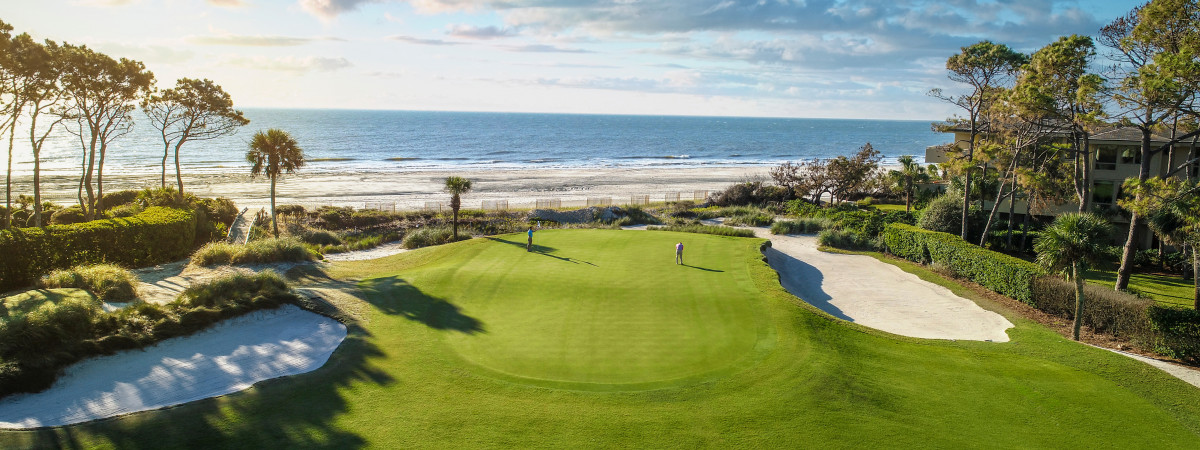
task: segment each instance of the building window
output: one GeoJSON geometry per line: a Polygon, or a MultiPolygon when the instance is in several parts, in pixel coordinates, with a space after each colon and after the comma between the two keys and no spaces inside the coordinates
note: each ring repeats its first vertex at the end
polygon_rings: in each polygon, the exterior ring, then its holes
{"type": "Polygon", "coordinates": [[[1121,164],[1141,164],[1141,155],[1142,155],[1140,147],[1134,147],[1126,146],[1121,148],[1121,164]]]}
{"type": "Polygon", "coordinates": [[[1102,145],[1097,148],[1096,164],[1095,167],[1098,170],[1115,170],[1118,156],[1118,149],[1116,146],[1106,145],[1102,145]]]}
{"type": "Polygon", "coordinates": [[[1115,202],[1116,187],[1114,182],[1108,181],[1098,181],[1093,183],[1092,194],[1092,199],[1095,209],[1100,210],[1112,208],[1115,202]]]}

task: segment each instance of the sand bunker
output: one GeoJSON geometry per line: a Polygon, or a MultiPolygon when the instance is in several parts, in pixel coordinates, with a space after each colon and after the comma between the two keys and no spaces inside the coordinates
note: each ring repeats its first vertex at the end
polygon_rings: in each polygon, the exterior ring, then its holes
{"type": "Polygon", "coordinates": [[[394,255],[408,251],[401,242],[395,242],[381,245],[375,248],[338,253],[326,254],[324,257],[326,261],[358,261],[376,259],[394,255]]]}
{"type": "Polygon", "coordinates": [[[819,252],[816,236],[769,236],[773,246],[767,253],[769,263],[780,275],[781,284],[791,293],[833,316],[891,333],[920,338],[977,340],[1003,342],[1009,341],[1005,330],[1014,326],[1000,314],[985,310],[973,302],[955,295],[946,288],[927,282],[890,264],[883,263],[869,256],[839,254],[819,252]]]}
{"type": "Polygon", "coordinates": [[[244,390],[262,380],[308,372],[321,367],[347,335],[346,326],[334,320],[288,304],[276,310],[260,311],[226,321],[195,335],[167,340],[154,347],[90,359],[74,365],[48,390],[34,394],[19,394],[0,400],[0,428],[28,428],[66,425],[135,412],[156,409],[244,390]]]}

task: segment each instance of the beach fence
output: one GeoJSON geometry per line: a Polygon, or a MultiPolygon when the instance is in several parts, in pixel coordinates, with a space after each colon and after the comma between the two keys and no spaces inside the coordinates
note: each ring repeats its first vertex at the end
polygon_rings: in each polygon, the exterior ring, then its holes
{"type": "Polygon", "coordinates": [[[612,206],[612,197],[588,197],[587,200],[587,207],[598,206],[612,206]]]}
{"type": "Polygon", "coordinates": [[[557,209],[562,207],[562,203],[561,199],[536,199],[535,204],[536,209],[557,209]]]}
{"type": "Polygon", "coordinates": [[[385,202],[373,203],[367,202],[369,203],[364,203],[363,209],[368,210],[375,210],[383,212],[389,212],[394,213],[397,211],[395,202],[385,202]]]}
{"type": "Polygon", "coordinates": [[[705,190],[697,190],[693,192],[693,200],[698,201],[703,201],[707,200],[708,195],[709,191],[705,190]]]}
{"type": "Polygon", "coordinates": [[[485,211],[501,211],[508,210],[508,200],[483,200],[481,203],[481,209],[485,211]]]}
{"type": "Polygon", "coordinates": [[[629,205],[649,205],[649,195],[633,195],[630,200],[629,205]]]}
{"type": "Polygon", "coordinates": [[[441,211],[449,208],[445,202],[429,201],[424,202],[424,206],[423,210],[428,211],[441,211]]]}
{"type": "Polygon", "coordinates": [[[670,193],[666,193],[664,196],[664,201],[667,202],[676,202],[680,201],[680,194],[677,192],[672,192],[670,193]]]}

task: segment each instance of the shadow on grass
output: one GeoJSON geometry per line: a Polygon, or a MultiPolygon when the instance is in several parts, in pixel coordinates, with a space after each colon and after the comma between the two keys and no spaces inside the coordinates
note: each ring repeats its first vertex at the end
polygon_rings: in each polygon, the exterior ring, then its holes
{"type": "Polygon", "coordinates": [[[725,272],[723,270],[713,269],[690,265],[685,263],[686,264],[681,264],[682,266],[709,272],[717,272],[721,273],[725,272]]]}
{"type": "Polygon", "coordinates": [[[855,321],[839,308],[831,303],[832,298],[822,287],[824,275],[819,269],[805,262],[768,246],[765,252],[769,260],[769,265],[779,273],[781,285],[792,294],[806,302],[833,316],[851,322],[855,321]]]}
{"type": "Polygon", "coordinates": [[[468,334],[485,333],[482,322],[473,317],[463,314],[457,306],[443,299],[431,296],[397,276],[366,281],[362,289],[369,295],[376,299],[372,304],[385,313],[392,315],[400,315],[411,320],[420,322],[433,329],[457,331],[468,334]]]}
{"type": "MultiPolygon", "coordinates": [[[[550,253],[558,250],[552,247],[535,244],[530,249],[530,251],[541,255],[576,264],[585,264],[593,266],[597,265],[587,261],[566,257],[559,257],[550,253]]],[[[516,246],[524,249],[527,243],[509,240],[493,237],[487,237],[485,238],[497,242],[516,246]]]]}
{"type": "Polygon", "coordinates": [[[335,418],[349,409],[342,391],[353,385],[366,383],[389,385],[397,382],[393,377],[372,364],[372,360],[382,358],[384,354],[373,341],[372,334],[355,322],[349,322],[347,336],[325,365],[313,372],[259,382],[250,390],[154,411],[149,411],[72,426],[0,433],[0,448],[91,448],[95,447],[142,448],[362,448],[368,444],[364,438],[335,425],[335,418]]]}

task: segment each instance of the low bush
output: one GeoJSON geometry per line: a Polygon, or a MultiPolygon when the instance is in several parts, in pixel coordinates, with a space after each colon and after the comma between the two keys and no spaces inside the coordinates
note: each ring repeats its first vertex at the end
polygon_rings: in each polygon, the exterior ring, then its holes
{"type": "MultiPolygon", "coordinates": [[[[1085,283],[1084,294],[1085,299],[1082,323],[1096,331],[1113,335],[1121,338],[1149,342],[1148,334],[1151,329],[1147,311],[1154,301],[1090,283],[1085,283]]],[[[1034,307],[1049,314],[1073,320],[1075,313],[1075,283],[1051,276],[1045,276],[1034,279],[1035,302],[1034,307]]]]}
{"type": "Polygon", "coordinates": [[[107,210],[105,213],[109,218],[118,218],[133,217],[145,210],[141,205],[136,203],[131,203],[113,207],[107,210]]]}
{"type": "Polygon", "coordinates": [[[77,288],[85,290],[102,300],[108,302],[126,302],[136,300],[137,294],[138,279],[129,271],[119,266],[107,264],[83,266],[55,270],[44,276],[38,281],[38,286],[42,288],[77,288]]]}
{"type": "Polygon", "coordinates": [[[290,204],[284,205],[278,205],[276,208],[276,214],[280,215],[297,216],[301,216],[306,214],[306,210],[304,206],[300,205],[290,204]]]}
{"type": "Polygon", "coordinates": [[[741,229],[724,226],[696,225],[672,225],[662,227],[652,226],[647,228],[648,230],[659,231],[670,231],[728,236],[739,237],[755,237],[754,230],[741,229]]]}
{"type": "Polygon", "coordinates": [[[622,217],[620,226],[647,224],[648,225],[656,225],[662,223],[659,219],[639,206],[629,206],[624,209],[624,217],[622,217]]]}
{"type": "Polygon", "coordinates": [[[40,276],[52,270],[88,264],[110,263],[128,267],[139,267],[175,260],[186,256],[192,249],[195,242],[195,217],[190,211],[170,208],[152,207],[133,217],[100,220],[71,225],[53,225],[41,228],[12,229],[0,231],[0,277],[0,291],[30,285],[40,276]]]}
{"type": "Polygon", "coordinates": [[[86,216],[79,206],[71,206],[55,211],[50,217],[50,223],[56,225],[67,225],[81,223],[87,221],[86,216]]]}
{"type": "Polygon", "coordinates": [[[133,190],[124,190],[106,194],[97,201],[97,209],[100,211],[106,211],[119,206],[131,204],[135,202],[139,195],[139,191],[133,190]]]}
{"type": "Polygon", "coordinates": [[[875,247],[875,241],[856,232],[833,229],[826,229],[818,233],[818,245],[848,250],[873,250],[875,247]]]}
{"type": "Polygon", "coordinates": [[[834,224],[832,220],[827,218],[815,218],[803,217],[796,219],[776,222],[772,225],[771,230],[772,234],[810,234],[817,233],[823,230],[831,228],[834,224]]]}
{"type": "MultiPolygon", "coordinates": [[[[423,227],[406,235],[402,244],[406,249],[412,249],[443,244],[451,242],[453,235],[450,227],[440,226],[435,227],[423,227]]],[[[460,227],[459,231],[460,239],[468,239],[471,234],[470,230],[460,227]]]]}
{"type": "Polygon", "coordinates": [[[219,242],[210,243],[199,249],[191,256],[190,265],[209,266],[224,264],[252,264],[294,261],[309,261],[317,258],[300,240],[293,238],[269,238],[250,242],[244,245],[219,242]]]}
{"type": "Polygon", "coordinates": [[[940,262],[962,276],[993,291],[1035,306],[1033,280],[1043,272],[1039,266],[1023,260],[981,248],[950,234],[926,230],[903,224],[889,224],[883,233],[883,246],[893,255],[921,263],[940,262]]]}
{"type": "Polygon", "coordinates": [[[304,243],[319,246],[337,246],[343,243],[337,234],[333,232],[324,230],[306,230],[298,235],[299,239],[304,243]]]}
{"type": "Polygon", "coordinates": [[[1155,333],[1154,349],[1159,353],[1193,363],[1200,362],[1200,310],[1176,308],[1153,305],[1147,311],[1151,328],[1155,333]]]}
{"type": "Polygon", "coordinates": [[[735,215],[728,218],[725,223],[734,226],[750,226],[754,227],[767,226],[771,225],[774,221],[773,215],[759,212],[760,213],[754,213],[735,215]]]}

